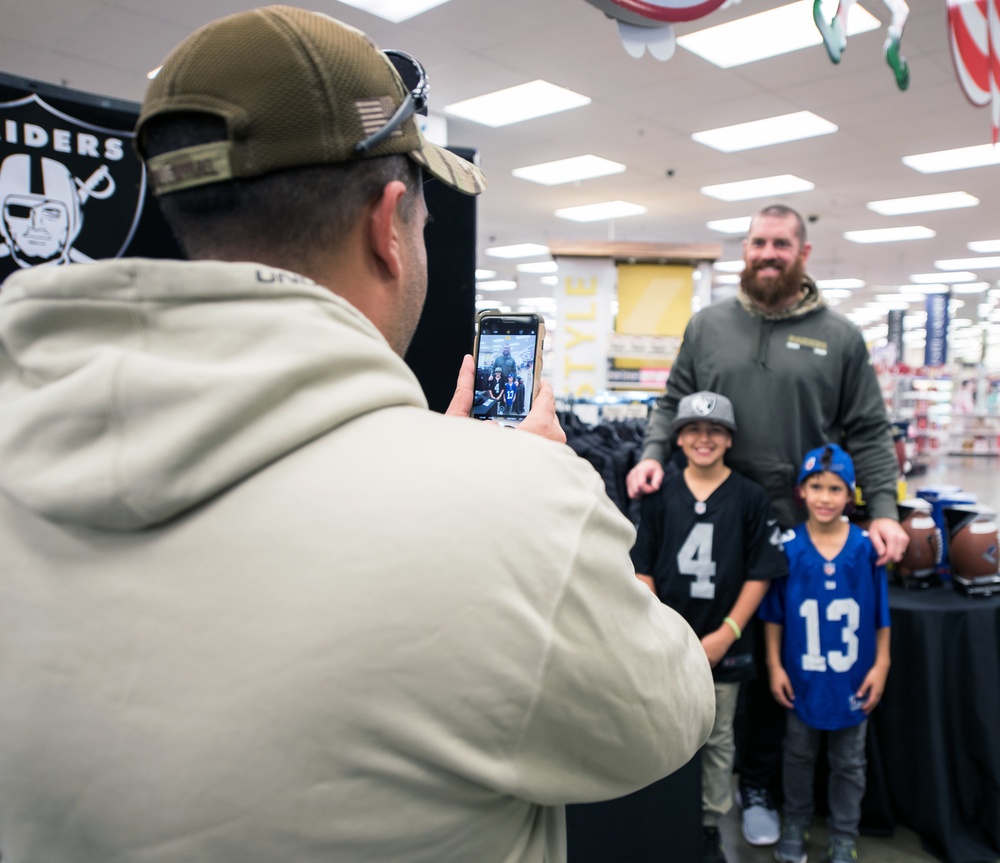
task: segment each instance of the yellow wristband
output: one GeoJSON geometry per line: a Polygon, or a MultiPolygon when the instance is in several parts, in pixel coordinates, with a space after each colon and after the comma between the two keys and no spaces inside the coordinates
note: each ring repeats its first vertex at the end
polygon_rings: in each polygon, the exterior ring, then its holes
{"type": "Polygon", "coordinates": [[[732,630],[737,641],[742,637],[742,631],[738,624],[730,617],[728,616],[724,618],[724,623],[728,624],[732,630]]]}

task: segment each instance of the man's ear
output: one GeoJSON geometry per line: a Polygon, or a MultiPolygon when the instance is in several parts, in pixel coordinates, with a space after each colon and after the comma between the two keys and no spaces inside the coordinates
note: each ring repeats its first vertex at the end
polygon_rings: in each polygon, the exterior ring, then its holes
{"type": "Polygon", "coordinates": [[[380,268],[388,276],[394,279],[400,278],[401,270],[401,247],[398,224],[402,217],[400,213],[407,190],[406,186],[402,181],[394,180],[384,186],[380,197],[372,203],[368,216],[369,244],[380,268]]]}
{"type": "Polygon", "coordinates": [[[807,264],[812,250],[812,246],[811,242],[807,242],[802,246],[802,251],[801,258],[803,266],[807,264]]]}

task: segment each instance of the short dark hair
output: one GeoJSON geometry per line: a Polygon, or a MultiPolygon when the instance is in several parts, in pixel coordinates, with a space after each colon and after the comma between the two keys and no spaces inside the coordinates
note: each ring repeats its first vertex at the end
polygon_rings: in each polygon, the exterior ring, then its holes
{"type": "Polygon", "coordinates": [[[792,208],[782,204],[773,204],[765,207],[759,211],[754,218],[763,217],[768,217],[783,218],[792,217],[796,222],[796,235],[800,245],[804,245],[807,241],[807,235],[805,223],[802,217],[797,211],[792,208]]]}
{"type": "MultiPolygon", "coordinates": [[[[159,198],[162,211],[187,257],[196,259],[257,260],[307,271],[312,256],[336,247],[348,233],[365,205],[377,197],[388,181],[401,180],[408,188],[401,211],[403,219],[411,218],[422,185],[421,168],[403,154],[335,164],[297,167],[250,179],[238,179],[170,193],[159,198]]],[[[148,156],[227,138],[227,132],[222,118],[192,111],[153,118],[142,131],[148,156]]]]}

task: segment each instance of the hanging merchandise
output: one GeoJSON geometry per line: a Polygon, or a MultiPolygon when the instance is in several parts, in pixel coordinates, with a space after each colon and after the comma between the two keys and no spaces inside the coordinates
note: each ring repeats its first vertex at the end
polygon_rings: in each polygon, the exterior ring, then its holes
{"type": "Polygon", "coordinates": [[[1000,131],[1000,0],[947,0],[949,40],[954,64],[959,83],[968,100],[977,107],[991,106],[992,144],[997,145],[1000,131]]]}
{"type": "Polygon", "coordinates": [[[719,8],[729,5],[740,0],[585,0],[609,16],[616,20],[623,46],[632,57],[641,58],[647,49],[654,58],[665,61],[671,58],[675,50],[675,37],[671,26],[672,22],[691,21],[705,16],[719,8]]]}
{"type": "MultiPolygon", "coordinates": [[[[904,28],[909,12],[909,7],[904,0],[883,0],[892,15],[883,49],[886,60],[893,72],[898,88],[905,91],[909,85],[909,69],[907,61],[900,53],[900,44],[904,28]]],[[[854,4],[854,0],[840,0],[837,11],[828,23],[823,13],[822,0],[813,0],[813,17],[822,37],[829,56],[833,63],[839,63],[847,43],[847,22],[849,13],[854,4]]]]}

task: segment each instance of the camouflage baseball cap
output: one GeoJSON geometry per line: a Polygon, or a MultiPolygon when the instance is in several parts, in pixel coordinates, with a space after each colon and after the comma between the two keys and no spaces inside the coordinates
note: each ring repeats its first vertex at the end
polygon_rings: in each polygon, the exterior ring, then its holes
{"type": "Polygon", "coordinates": [[[389,58],[363,32],[323,14],[287,6],[275,5],[242,12],[210,22],[185,39],[171,52],[147,91],[136,127],[136,148],[146,161],[155,192],[160,195],[235,178],[251,178],[294,167],[344,162],[403,153],[435,177],[464,194],[477,195],[487,186],[484,175],[474,164],[424,139],[412,115],[370,150],[358,151],[359,144],[388,123],[409,92],[389,58]],[[228,139],[147,157],[144,130],[150,119],[174,112],[203,112],[221,117],[227,125],[228,139]]]}

